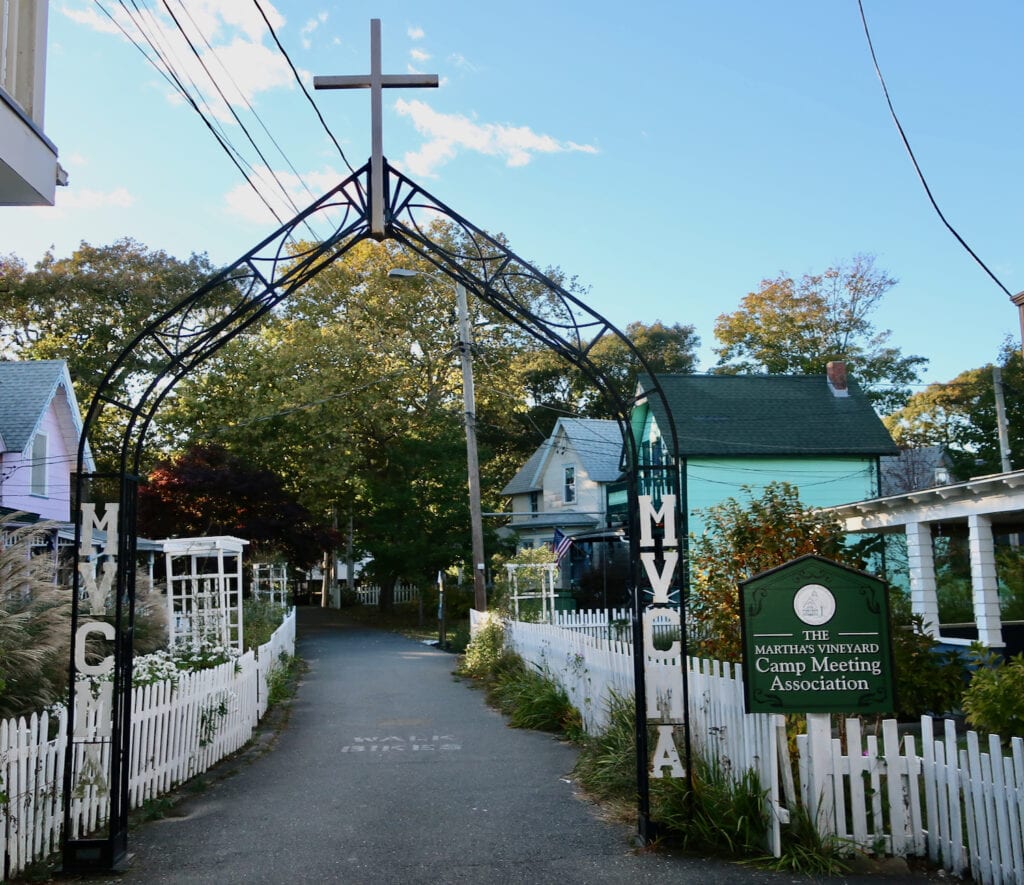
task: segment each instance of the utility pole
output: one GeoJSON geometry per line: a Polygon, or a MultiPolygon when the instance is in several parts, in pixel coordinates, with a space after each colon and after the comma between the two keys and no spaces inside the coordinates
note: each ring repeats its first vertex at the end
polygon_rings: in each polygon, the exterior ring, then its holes
{"type": "Polygon", "coordinates": [[[1001,375],[1001,367],[995,365],[992,370],[997,420],[998,435],[1001,461],[1001,468],[1003,472],[1011,472],[1011,466],[1004,393],[1001,375]]]}
{"type": "Polygon", "coordinates": [[[456,298],[458,311],[460,360],[462,368],[469,497],[471,528],[472,564],[474,591],[474,607],[479,611],[486,610],[485,566],[480,495],[479,469],[476,437],[475,396],[472,362],[472,341],[466,290],[462,283],[456,283],[456,298]]]}

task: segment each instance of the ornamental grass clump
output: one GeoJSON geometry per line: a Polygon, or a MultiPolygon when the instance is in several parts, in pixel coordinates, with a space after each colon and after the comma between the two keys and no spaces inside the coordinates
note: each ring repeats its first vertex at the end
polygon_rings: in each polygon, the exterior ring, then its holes
{"type": "Polygon", "coordinates": [[[45,522],[27,526],[17,524],[18,513],[0,519],[0,533],[4,537],[0,549],[0,718],[29,715],[63,699],[67,682],[67,667],[70,645],[70,594],[55,583],[55,563],[52,553],[38,545],[45,544],[52,535],[53,527],[45,522]]]}
{"type": "Polygon", "coordinates": [[[736,780],[715,760],[707,761],[698,757],[693,760],[692,786],[683,778],[651,779],[653,817],[667,829],[683,849],[697,853],[743,859],[752,859],[764,856],[768,821],[764,800],[765,795],[756,772],[750,769],[736,780]]]}
{"type": "Polygon", "coordinates": [[[513,727],[545,731],[563,735],[571,739],[577,739],[583,734],[582,719],[579,712],[572,706],[565,691],[546,674],[540,670],[529,668],[518,655],[506,654],[498,661],[487,682],[487,697],[490,702],[509,717],[509,724],[513,727]]]}

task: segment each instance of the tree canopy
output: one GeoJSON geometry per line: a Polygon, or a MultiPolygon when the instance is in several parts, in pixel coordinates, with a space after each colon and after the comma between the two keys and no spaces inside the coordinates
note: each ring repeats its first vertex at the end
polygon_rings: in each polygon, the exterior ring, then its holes
{"type": "MultiPolygon", "coordinates": [[[[530,348],[517,359],[517,369],[521,373],[523,386],[535,408],[537,420],[549,431],[560,414],[572,414],[595,418],[613,418],[611,407],[597,393],[591,380],[552,351],[544,348],[530,348]]],[[[649,324],[637,321],[628,324],[623,332],[654,373],[691,373],[695,371],[700,340],[693,325],[678,324],[666,325],[659,320],[649,324]]],[[[637,382],[638,366],[626,343],[618,336],[606,335],[594,344],[589,353],[594,365],[616,384],[619,390],[632,392],[637,382]]]]}
{"type": "Polygon", "coordinates": [[[842,264],[796,279],[785,274],[762,281],[758,291],[747,294],[736,311],[718,316],[713,333],[721,345],[714,349],[719,358],[716,371],[731,373],[825,374],[827,362],[842,359],[880,413],[887,413],[903,405],[910,393],[909,385],[919,380],[919,370],[928,363],[923,356],[905,356],[889,342],[892,332],[876,330],[870,318],[896,280],[875,266],[873,256],[858,255],[848,264],[842,264]]]}
{"type": "Polygon", "coordinates": [[[757,498],[750,487],[743,488],[745,499],[729,498],[700,512],[705,528],[700,536],[691,540],[690,557],[692,580],[689,604],[691,628],[699,638],[694,644],[699,653],[722,660],[740,660],[742,649],[739,625],[739,605],[738,586],[740,582],[803,555],[815,554],[851,565],[854,554],[844,548],[844,532],[839,524],[819,510],[802,505],[797,487],[785,482],[770,483],[757,498]]]}
{"type": "MultiPolygon", "coordinates": [[[[954,473],[959,480],[1002,471],[993,369],[995,364],[962,372],[949,382],[932,384],[910,397],[905,406],[883,420],[897,444],[909,447],[936,445],[944,447],[952,462],[954,473]]],[[[1016,468],[1024,467],[1024,366],[1020,350],[1008,340],[1002,347],[998,362],[1001,368],[1011,465],[1016,468]]]]}
{"type": "Polygon", "coordinates": [[[323,549],[337,543],[337,536],[328,525],[322,524],[284,488],[280,478],[270,470],[257,468],[220,446],[193,446],[180,455],[159,464],[140,488],[138,498],[139,532],[153,538],[191,536],[230,535],[247,539],[253,546],[249,554],[256,557],[282,555],[297,567],[307,567],[320,561],[323,549]]]}
{"type": "MultiPolygon", "coordinates": [[[[79,403],[86,409],[103,378],[121,352],[150,321],[192,293],[214,272],[206,257],[193,254],[186,262],[158,250],[151,250],[133,240],[125,238],[105,247],[83,243],[70,257],[57,259],[50,251],[30,270],[15,256],[0,257],[0,356],[7,359],[61,359],[67,362],[79,403]]],[[[109,392],[114,397],[129,398],[136,373],[162,363],[167,354],[155,350],[137,349],[109,392]]],[[[109,413],[95,430],[91,441],[102,471],[113,466],[101,463],[107,448],[103,443],[118,436],[115,416],[109,413]]]]}

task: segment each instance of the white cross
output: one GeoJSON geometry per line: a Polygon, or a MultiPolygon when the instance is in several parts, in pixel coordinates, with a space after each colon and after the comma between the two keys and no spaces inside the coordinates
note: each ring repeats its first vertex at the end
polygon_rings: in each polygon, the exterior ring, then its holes
{"type": "Polygon", "coordinates": [[[369,75],[338,76],[315,76],[314,89],[338,89],[371,88],[371,118],[372,140],[371,169],[371,233],[382,236],[384,231],[382,121],[382,89],[401,87],[438,87],[438,78],[437,74],[382,75],[381,69],[381,32],[379,19],[371,19],[371,69],[369,75]]]}

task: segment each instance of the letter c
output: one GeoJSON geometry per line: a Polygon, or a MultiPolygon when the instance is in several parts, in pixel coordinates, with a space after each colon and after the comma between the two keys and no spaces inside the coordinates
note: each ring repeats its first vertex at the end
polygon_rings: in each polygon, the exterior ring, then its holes
{"type": "Polygon", "coordinates": [[[114,667],[114,656],[109,656],[99,663],[94,665],[87,663],[85,656],[86,651],[87,637],[93,633],[102,635],[106,640],[114,640],[116,633],[115,627],[111,624],[106,622],[91,621],[83,624],[78,628],[75,638],[75,662],[76,668],[79,672],[89,676],[102,676],[112,671],[114,667]]]}

